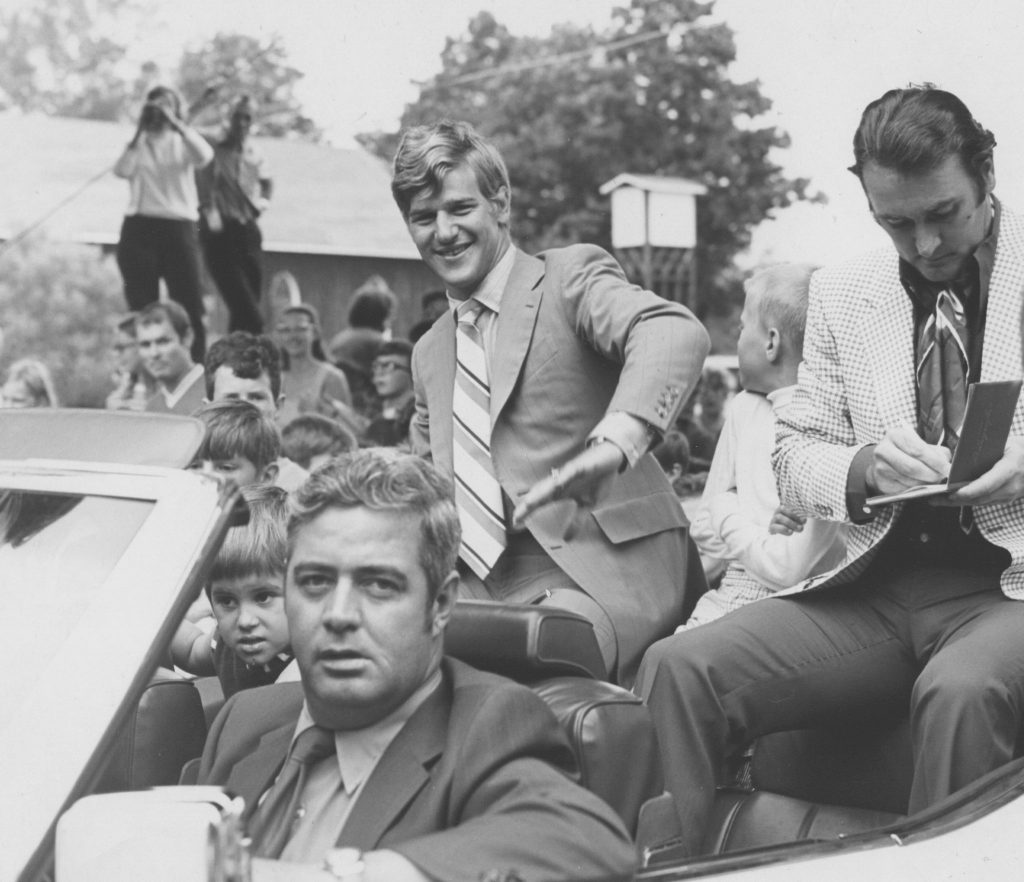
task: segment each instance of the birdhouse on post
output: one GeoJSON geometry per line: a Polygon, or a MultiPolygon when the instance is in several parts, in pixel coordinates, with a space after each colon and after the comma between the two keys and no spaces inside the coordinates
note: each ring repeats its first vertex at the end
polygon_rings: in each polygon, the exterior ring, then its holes
{"type": "Polygon", "coordinates": [[[697,197],[706,194],[707,188],[701,184],[684,178],[649,175],[620,174],[600,187],[600,193],[611,197],[612,243],[616,255],[630,279],[668,299],[696,308],[697,197]]]}

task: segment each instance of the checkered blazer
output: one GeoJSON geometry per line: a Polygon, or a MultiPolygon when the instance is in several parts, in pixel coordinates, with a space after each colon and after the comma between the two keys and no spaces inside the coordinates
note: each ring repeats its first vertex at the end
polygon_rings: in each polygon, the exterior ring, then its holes
{"type": "MultiPolygon", "coordinates": [[[[773,462],[782,500],[814,518],[848,521],[846,501],[847,474],[852,460],[862,446],[880,441],[887,430],[903,424],[917,425],[912,305],[900,281],[897,254],[891,247],[815,273],[811,281],[804,354],[795,396],[784,417],[778,420],[773,462]]],[[[1003,207],[987,306],[981,379],[985,381],[1016,379],[1022,376],[1022,293],[1024,289],[1024,218],[1003,207]]],[[[1011,552],[1011,563],[1000,579],[1007,596],[1024,601],[1024,499],[1012,503],[975,507],[975,522],[987,539],[1011,552]]],[[[870,523],[849,525],[846,558],[839,567],[801,583],[786,593],[850,582],[868,565],[874,549],[892,526],[901,505],[885,507],[870,523]]],[[[1024,435],[1024,395],[1010,429],[1014,435],[1024,435]]]]}

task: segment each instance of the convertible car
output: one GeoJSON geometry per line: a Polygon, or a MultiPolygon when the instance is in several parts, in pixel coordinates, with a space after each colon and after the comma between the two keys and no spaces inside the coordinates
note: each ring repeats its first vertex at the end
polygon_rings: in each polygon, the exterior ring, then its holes
{"type": "MultiPolygon", "coordinates": [[[[0,880],[79,882],[84,879],[234,880],[246,876],[238,854],[237,801],[208,788],[175,787],[201,749],[207,726],[219,703],[215,680],[194,682],[161,667],[173,629],[201,590],[207,569],[230,523],[246,516],[235,487],[185,469],[201,439],[202,425],[191,419],[90,411],[7,411],[0,413],[0,584],[4,593],[5,650],[0,717],[0,880]]],[[[853,719],[830,731],[780,733],[761,740],[730,773],[734,784],[720,790],[703,858],[684,857],[677,849],[674,806],[663,790],[656,746],[647,710],[631,693],[608,683],[590,625],[572,613],[529,607],[461,603],[448,635],[448,651],[472,663],[530,683],[560,718],[578,754],[582,782],[614,806],[638,839],[638,879],[834,879],[838,878],[1002,880],[1016,876],[1024,851],[1015,833],[1024,828],[1024,760],[1014,761],[919,816],[905,814],[910,772],[909,740],[901,708],[881,709],[872,720],[853,719]]]]}

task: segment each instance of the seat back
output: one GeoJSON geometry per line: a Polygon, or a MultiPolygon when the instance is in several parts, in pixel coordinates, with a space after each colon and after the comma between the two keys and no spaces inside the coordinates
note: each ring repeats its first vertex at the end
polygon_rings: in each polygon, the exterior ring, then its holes
{"type": "Polygon", "coordinates": [[[201,754],[206,734],[206,726],[201,700],[193,682],[161,669],[143,691],[135,708],[118,734],[96,793],[135,790],[178,783],[180,771],[186,761],[201,754]]]}
{"type": "Polygon", "coordinates": [[[635,835],[642,804],[663,792],[663,781],[653,725],[647,708],[633,693],[602,680],[606,672],[591,622],[576,613],[547,606],[466,601],[457,603],[444,640],[446,653],[474,666],[528,684],[548,704],[570,739],[580,771],[580,783],[615,808],[629,831],[635,835]]]}

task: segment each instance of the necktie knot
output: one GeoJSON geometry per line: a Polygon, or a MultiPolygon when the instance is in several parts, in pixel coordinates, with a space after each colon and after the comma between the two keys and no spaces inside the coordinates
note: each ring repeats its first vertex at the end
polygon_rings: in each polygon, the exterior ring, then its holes
{"type": "Polygon", "coordinates": [[[312,765],[335,753],[335,739],[333,731],[320,726],[314,725],[303,731],[296,739],[289,756],[290,760],[303,765],[312,765]]]}
{"type": "Polygon", "coordinates": [[[483,304],[471,298],[459,306],[457,312],[457,321],[459,325],[464,326],[469,325],[476,329],[477,323],[485,308],[483,304]]]}

